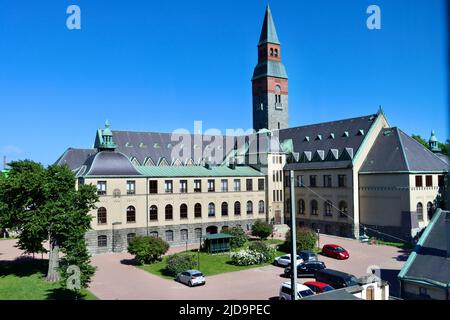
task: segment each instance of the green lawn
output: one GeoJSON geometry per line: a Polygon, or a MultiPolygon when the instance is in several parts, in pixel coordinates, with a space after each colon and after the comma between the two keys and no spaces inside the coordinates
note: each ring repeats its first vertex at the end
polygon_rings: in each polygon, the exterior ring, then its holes
{"type": "MultiPolygon", "coordinates": [[[[204,252],[202,252],[190,251],[190,252],[197,260],[200,255],[200,265],[198,269],[206,276],[210,276],[230,272],[238,271],[269,265],[269,263],[259,265],[241,266],[236,266],[231,263],[230,253],[216,254],[212,255],[204,252]]],[[[173,277],[165,272],[165,268],[168,256],[164,256],[162,261],[153,264],[140,266],[138,267],[146,271],[166,279],[173,279],[173,277]]],[[[283,243],[283,241],[274,239],[270,239],[265,241],[269,244],[273,244],[277,245],[283,243]]],[[[285,253],[277,250],[277,256],[285,254],[285,253]]],[[[248,241],[244,246],[244,248],[248,247],[251,241],[248,241]]]]}
{"type": "MultiPolygon", "coordinates": [[[[21,261],[10,262],[0,261],[0,300],[71,300],[75,298],[71,292],[62,288],[59,283],[49,283],[45,281],[44,276],[48,262],[47,260],[34,259],[28,259],[21,261]]],[[[86,300],[93,300],[97,299],[92,293],[87,290],[82,290],[82,295],[81,299],[86,300]]]]}
{"type": "Polygon", "coordinates": [[[410,249],[414,248],[414,245],[410,244],[411,243],[395,242],[391,242],[379,240],[376,240],[376,244],[379,245],[393,246],[402,249],[410,249]]]}

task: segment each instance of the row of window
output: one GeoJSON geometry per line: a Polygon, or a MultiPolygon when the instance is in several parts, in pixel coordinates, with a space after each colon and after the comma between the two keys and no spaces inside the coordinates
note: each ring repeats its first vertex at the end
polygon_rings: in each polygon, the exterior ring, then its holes
{"type": "MultiPolygon", "coordinates": [[[[97,181],[97,191],[98,195],[107,195],[107,181],[97,181]]],[[[158,180],[149,180],[149,194],[158,194],[158,180]]],[[[164,185],[164,193],[173,193],[174,189],[174,180],[165,180],[164,185]]],[[[136,181],[127,181],[127,194],[130,195],[136,194],[136,181]]],[[[188,193],[188,180],[179,180],[179,193],[188,193]]],[[[196,193],[198,192],[202,192],[202,180],[194,180],[194,187],[193,191],[196,193]]],[[[216,188],[214,179],[209,179],[207,182],[208,189],[206,190],[209,192],[215,192],[216,188]]],[[[221,192],[227,192],[229,191],[227,179],[222,179],[220,187],[221,192]]],[[[233,184],[233,191],[241,191],[241,179],[234,179],[233,184]]],[[[253,179],[246,179],[246,191],[254,191],[253,179]]],[[[264,179],[258,179],[257,191],[265,191],[265,184],[264,179]]]]}
{"type": "MultiPolygon", "coordinates": [[[[423,187],[423,176],[421,175],[416,175],[415,178],[415,187],[423,187]]],[[[425,186],[428,187],[432,187],[433,185],[433,176],[431,175],[426,175],[425,178],[425,186]]],[[[444,179],[444,175],[439,175],[438,178],[438,185],[439,187],[443,187],[445,183],[444,179]]]]}
{"type": "MultiPolygon", "coordinates": [[[[323,175],[323,178],[321,187],[330,188],[335,186],[334,182],[333,184],[333,180],[334,180],[332,175],[323,175]]],[[[337,187],[338,187],[342,188],[347,187],[347,175],[337,175],[337,187]]],[[[295,186],[298,187],[306,187],[303,175],[297,175],[295,179],[295,186]]],[[[318,176],[316,175],[310,175],[309,178],[309,187],[319,187],[318,182],[318,176]]],[[[285,179],[285,186],[288,187],[290,186],[290,180],[288,176],[286,176],[285,179]]]]}
{"type": "Polygon", "coordinates": [[[283,175],[282,170],[277,170],[273,172],[273,182],[282,182],[282,179],[283,175]]]}
{"type": "Polygon", "coordinates": [[[282,190],[273,190],[273,201],[278,202],[282,202],[283,200],[283,194],[282,190]]]}
{"type": "MultiPolygon", "coordinates": [[[[98,224],[107,224],[107,208],[102,207],[97,210],[97,220],[98,224]]],[[[126,219],[127,223],[136,223],[136,210],[134,206],[129,206],[126,211],[126,219]]],[[[158,221],[158,208],[156,205],[152,205],[149,210],[149,221],[158,221]]],[[[169,204],[165,206],[164,211],[165,220],[173,220],[173,206],[169,204]]],[[[188,206],[185,204],[181,204],[179,210],[180,219],[188,219],[188,206]]],[[[202,207],[200,203],[194,204],[194,218],[202,218],[202,207]]],[[[216,207],[214,203],[208,203],[208,217],[216,217],[216,207]]],[[[229,206],[227,202],[222,202],[221,207],[221,216],[229,216],[229,206]]],[[[241,203],[237,200],[234,204],[233,212],[235,216],[241,216],[241,203]]],[[[252,201],[247,201],[246,206],[246,215],[252,215],[254,210],[252,201]]],[[[265,204],[263,200],[258,202],[258,214],[265,214],[265,204]]]]}
{"type": "Polygon", "coordinates": [[[272,160],[273,164],[282,164],[282,156],[273,156],[272,160]]]}
{"type": "MultiPolygon", "coordinates": [[[[332,217],[333,212],[333,203],[328,200],[323,203],[323,208],[324,216],[332,217]]],[[[340,217],[346,218],[348,215],[348,206],[346,201],[340,201],[338,207],[340,217]]],[[[297,214],[302,215],[306,214],[306,202],[302,199],[297,200],[297,214]]],[[[309,211],[311,215],[318,215],[319,209],[318,201],[314,199],[310,201],[310,211],[309,211]]],[[[290,213],[291,204],[289,198],[286,202],[286,211],[290,213]]]]}
{"type": "MultiPolygon", "coordinates": [[[[423,211],[423,204],[420,202],[418,202],[416,208],[417,217],[418,221],[422,221],[424,220],[423,211]]],[[[428,202],[427,205],[427,209],[428,219],[430,220],[434,211],[434,206],[432,202],[428,202]]]]}

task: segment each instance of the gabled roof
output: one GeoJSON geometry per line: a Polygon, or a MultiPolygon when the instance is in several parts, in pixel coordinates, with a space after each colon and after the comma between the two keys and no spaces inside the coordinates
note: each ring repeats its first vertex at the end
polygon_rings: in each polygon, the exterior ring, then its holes
{"type": "Polygon", "coordinates": [[[365,116],[335,121],[283,129],[279,131],[279,138],[281,142],[287,139],[292,139],[295,152],[300,154],[300,162],[292,163],[286,165],[285,169],[290,170],[340,168],[344,168],[351,167],[353,159],[360,148],[367,134],[361,134],[361,131],[367,133],[380,115],[378,114],[374,114],[365,116]],[[336,155],[339,160],[332,160],[336,155]],[[323,153],[325,156],[324,160],[321,160],[323,153]]]}
{"type": "Polygon", "coordinates": [[[376,140],[360,170],[360,173],[406,172],[441,172],[448,171],[448,165],[433,153],[421,144],[396,127],[381,130],[376,140]]]}
{"type": "Polygon", "coordinates": [[[267,5],[264,19],[262,28],[258,45],[260,45],[266,43],[280,44],[277,34],[271,11],[269,5],[267,5]]]}
{"type": "Polygon", "coordinates": [[[450,287],[450,260],[447,256],[447,240],[446,219],[450,219],[450,212],[437,209],[431,221],[425,230],[419,241],[400,272],[398,277],[402,280],[425,283],[441,287],[450,287]]]}

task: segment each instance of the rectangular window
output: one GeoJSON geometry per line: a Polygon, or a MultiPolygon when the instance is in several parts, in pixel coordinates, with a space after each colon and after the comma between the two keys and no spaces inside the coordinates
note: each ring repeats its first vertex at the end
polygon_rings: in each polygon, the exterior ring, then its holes
{"type": "Polygon", "coordinates": [[[273,174],[273,182],[276,182],[276,175],[274,171],[273,174]]]}
{"type": "Polygon", "coordinates": [[[310,187],[316,187],[317,185],[317,181],[316,183],[317,177],[316,175],[311,175],[310,178],[310,187]]]}
{"type": "Polygon", "coordinates": [[[208,192],[215,192],[215,180],[208,180],[208,192]]]}
{"type": "Polygon", "coordinates": [[[98,247],[106,247],[107,245],[107,236],[105,235],[100,235],[102,236],[98,236],[98,247]]]}
{"type": "Polygon", "coordinates": [[[444,175],[439,175],[438,178],[438,185],[439,187],[443,187],[445,182],[444,177],[444,175]]]}
{"type": "Polygon", "coordinates": [[[345,175],[338,175],[338,187],[341,187],[342,188],[347,186],[347,176],[345,175]]]}
{"type": "Polygon", "coordinates": [[[97,184],[97,194],[100,195],[106,195],[107,193],[107,182],[105,181],[98,181],[97,184]]]}
{"type": "Polygon", "coordinates": [[[299,175],[295,178],[297,178],[297,187],[301,187],[305,186],[303,184],[303,175],[299,175]]]}
{"type": "Polygon", "coordinates": [[[228,192],[228,180],[226,179],[222,179],[221,182],[221,191],[224,192],[228,192]]]}
{"type": "Polygon", "coordinates": [[[158,181],[156,180],[150,180],[149,183],[149,193],[152,194],[157,194],[158,192],[158,181]]]}
{"type": "Polygon", "coordinates": [[[258,179],[258,191],[264,191],[265,189],[265,183],[264,179],[258,179]]]}
{"type": "Polygon", "coordinates": [[[282,202],[283,200],[283,190],[281,190],[279,191],[280,195],[280,200],[278,201],[282,202]]]}
{"type": "Polygon", "coordinates": [[[235,179],[234,182],[234,191],[241,191],[241,180],[239,179],[235,179]]]}
{"type": "Polygon", "coordinates": [[[165,192],[168,193],[173,193],[173,181],[171,180],[165,180],[165,192]]]}
{"type": "Polygon", "coordinates": [[[127,194],[130,195],[134,195],[135,193],[135,181],[127,181],[127,194]]]}
{"type": "Polygon", "coordinates": [[[432,175],[426,175],[426,180],[425,178],[426,182],[426,186],[428,187],[432,187],[433,186],[432,179],[432,175]]]}
{"type": "Polygon", "coordinates": [[[418,187],[422,187],[423,185],[422,176],[415,176],[415,186],[418,187]]]}
{"type": "Polygon", "coordinates": [[[324,175],[323,178],[323,186],[329,188],[333,187],[332,186],[332,176],[330,175],[324,175]]]}
{"type": "Polygon", "coordinates": [[[180,193],[186,193],[188,192],[187,187],[187,180],[180,180],[180,193]]]}
{"type": "Polygon", "coordinates": [[[276,192],[277,191],[273,190],[273,201],[276,201],[276,192]]]}
{"type": "Polygon", "coordinates": [[[246,179],[246,190],[249,191],[253,191],[253,179],[246,179]]]}
{"type": "Polygon", "coordinates": [[[201,180],[194,180],[194,192],[201,192],[201,180]]]}

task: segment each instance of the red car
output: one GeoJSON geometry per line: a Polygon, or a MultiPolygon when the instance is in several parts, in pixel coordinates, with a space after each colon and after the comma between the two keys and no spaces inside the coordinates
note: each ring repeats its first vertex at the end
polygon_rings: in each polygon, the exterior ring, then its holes
{"type": "Polygon", "coordinates": [[[334,244],[327,244],[323,246],[322,250],[322,254],[326,256],[335,258],[340,260],[344,260],[349,258],[349,253],[345,249],[338,245],[334,244]]]}
{"type": "Polygon", "coordinates": [[[318,294],[334,290],[334,288],[328,284],[326,283],[314,281],[310,281],[312,282],[305,282],[304,285],[308,287],[316,294],[318,294]]]}

